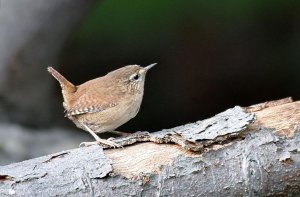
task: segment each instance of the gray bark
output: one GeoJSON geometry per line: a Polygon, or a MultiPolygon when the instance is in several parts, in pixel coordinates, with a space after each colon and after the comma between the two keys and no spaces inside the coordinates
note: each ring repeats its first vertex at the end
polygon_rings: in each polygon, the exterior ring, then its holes
{"type": "Polygon", "coordinates": [[[0,167],[0,196],[142,196],[296,196],[300,194],[300,135],[298,126],[300,118],[300,102],[282,104],[257,111],[247,107],[247,111],[255,111],[247,114],[241,107],[236,107],[206,120],[150,134],[141,132],[126,138],[116,139],[115,141],[123,144],[125,148],[104,150],[99,146],[86,147],[66,151],[22,162],[0,167]],[[279,133],[286,127],[290,129],[284,132],[294,135],[288,137],[279,133]],[[276,117],[284,121],[278,123],[276,117]],[[272,123],[273,127],[266,126],[272,123]]]}

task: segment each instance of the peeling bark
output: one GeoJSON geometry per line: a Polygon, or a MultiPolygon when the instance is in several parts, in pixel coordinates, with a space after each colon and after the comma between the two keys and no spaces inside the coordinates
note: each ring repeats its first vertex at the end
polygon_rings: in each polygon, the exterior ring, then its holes
{"type": "Polygon", "coordinates": [[[300,135],[299,131],[300,109],[300,103],[287,99],[244,108],[236,107],[225,111],[209,119],[153,133],[141,132],[125,138],[114,140],[125,147],[121,149],[103,149],[99,146],[95,146],[75,149],[54,154],[22,162],[0,167],[0,196],[56,196],[186,196],[298,196],[300,192],[300,135]]]}

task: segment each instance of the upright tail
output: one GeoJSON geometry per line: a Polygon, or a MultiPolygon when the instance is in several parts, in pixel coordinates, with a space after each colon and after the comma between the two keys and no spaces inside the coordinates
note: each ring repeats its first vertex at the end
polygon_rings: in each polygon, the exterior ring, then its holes
{"type": "Polygon", "coordinates": [[[59,82],[62,89],[62,92],[64,99],[65,104],[67,104],[70,99],[69,98],[75,91],[76,93],[76,87],[57,71],[53,68],[52,67],[48,67],[47,69],[50,74],[59,82]]]}

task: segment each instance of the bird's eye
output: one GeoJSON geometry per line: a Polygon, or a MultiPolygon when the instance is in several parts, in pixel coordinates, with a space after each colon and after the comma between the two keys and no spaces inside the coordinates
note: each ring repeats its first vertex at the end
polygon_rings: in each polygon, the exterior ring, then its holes
{"type": "Polygon", "coordinates": [[[139,74],[135,74],[130,77],[131,79],[131,80],[135,81],[139,80],[140,76],[139,74]]]}
{"type": "Polygon", "coordinates": [[[137,73],[133,78],[134,80],[138,80],[139,79],[139,75],[137,73]]]}

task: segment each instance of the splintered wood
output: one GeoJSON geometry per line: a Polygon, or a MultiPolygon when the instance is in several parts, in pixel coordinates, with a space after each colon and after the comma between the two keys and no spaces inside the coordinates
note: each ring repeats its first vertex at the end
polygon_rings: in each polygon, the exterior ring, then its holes
{"type": "Polygon", "coordinates": [[[274,129],[275,134],[280,136],[293,137],[294,134],[300,122],[300,101],[293,102],[291,98],[288,98],[279,100],[267,102],[260,104],[255,105],[245,108],[248,112],[254,112],[257,118],[257,120],[250,127],[261,127],[270,128],[274,129]]]}
{"type": "Polygon", "coordinates": [[[127,178],[134,178],[146,174],[159,173],[161,166],[167,165],[171,165],[175,158],[181,155],[185,155],[191,157],[199,156],[199,155],[186,151],[178,146],[176,146],[169,144],[157,144],[149,142],[145,143],[141,143],[134,146],[129,146],[125,148],[121,151],[117,151],[113,149],[105,150],[106,156],[112,160],[113,172],[117,174],[121,174],[127,178]],[[130,157],[124,157],[124,155],[130,155],[130,157]]]}
{"type": "Polygon", "coordinates": [[[250,107],[245,107],[245,110],[250,113],[251,112],[255,112],[263,110],[263,109],[277,106],[282,105],[284,104],[293,102],[292,98],[290,97],[282,99],[279,100],[269,101],[262,103],[257,104],[249,106],[250,107]]]}

